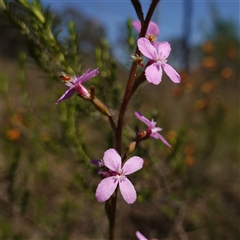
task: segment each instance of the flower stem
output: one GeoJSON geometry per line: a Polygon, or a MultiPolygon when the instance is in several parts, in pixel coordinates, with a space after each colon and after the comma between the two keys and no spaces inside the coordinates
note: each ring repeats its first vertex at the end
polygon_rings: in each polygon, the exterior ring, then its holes
{"type": "MultiPolygon", "coordinates": [[[[121,155],[122,134],[122,132],[123,122],[128,103],[130,99],[131,95],[130,94],[132,86],[133,86],[135,73],[136,73],[137,65],[134,61],[133,63],[130,72],[128,80],[123,99],[119,114],[117,127],[116,134],[116,149],[119,153],[121,155]]],[[[160,0],[153,0],[148,11],[146,18],[140,32],[139,37],[144,37],[146,34],[147,29],[155,9],[157,5],[160,0]]],[[[139,49],[137,48],[135,52],[135,55],[139,55],[140,53],[139,49]]]]}
{"type": "MultiPolygon", "coordinates": [[[[115,139],[116,149],[121,156],[122,134],[123,122],[128,103],[132,95],[135,91],[136,89],[134,89],[131,95],[131,90],[134,84],[135,76],[137,68],[137,63],[133,62],[130,72],[128,80],[123,99],[120,109],[117,126],[114,135],[115,135],[115,139]]],[[[118,188],[117,188],[114,195],[111,197],[110,202],[107,202],[106,205],[107,211],[108,216],[109,220],[109,240],[114,240],[115,222],[116,211],[117,199],[117,192],[118,188]]],[[[152,0],[152,2],[149,9],[145,20],[140,32],[139,37],[144,37],[146,34],[147,29],[155,9],[157,5],[160,0],[152,0]]],[[[140,52],[138,48],[136,48],[135,54],[139,56],[140,52]]],[[[112,119],[110,117],[109,119],[113,129],[114,129],[113,124],[111,123],[112,119]]],[[[135,84],[137,88],[139,84],[135,84]]]]}
{"type": "Polygon", "coordinates": [[[111,198],[111,202],[109,216],[109,240],[114,240],[115,236],[115,226],[116,212],[117,196],[118,187],[115,191],[114,195],[111,198]]]}

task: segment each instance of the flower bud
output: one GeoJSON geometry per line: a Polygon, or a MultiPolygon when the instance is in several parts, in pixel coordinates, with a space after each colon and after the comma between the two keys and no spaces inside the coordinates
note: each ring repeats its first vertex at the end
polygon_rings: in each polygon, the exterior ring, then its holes
{"type": "Polygon", "coordinates": [[[111,115],[107,108],[99,99],[95,97],[96,98],[94,98],[91,100],[95,107],[97,109],[102,113],[107,116],[110,117],[108,116],[112,116],[111,115]]]}
{"type": "Polygon", "coordinates": [[[127,148],[126,153],[127,156],[131,153],[136,149],[137,143],[138,142],[134,141],[130,143],[127,148]]]}

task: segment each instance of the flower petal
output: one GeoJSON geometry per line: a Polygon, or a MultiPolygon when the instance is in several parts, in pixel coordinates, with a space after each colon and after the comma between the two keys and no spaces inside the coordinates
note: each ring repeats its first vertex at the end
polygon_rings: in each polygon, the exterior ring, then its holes
{"type": "Polygon", "coordinates": [[[137,156],[134,156],[130,158],[124,163],[126,164],[124,164],[122,169],[125,175],[128,175],[135,172],[139,170],[143,167],[143,163],[144,163],[143,159],[137,156]]]}
{"type": "Polygon", "coordinates": [[[141,22],[138,20],[134,20],[132,23],[132,24],[136,31],[140,32],[141,30],[141,22]]]}
{"type": "Polygon", "coordinates": [[[151,21],[149,24],[147,31],[147,34],[152,34],[157,37],[158,36],[160,32],[159,28],[157,24],[151,21]]]}
{"type": "Polygon", "coordinates": [[[120,181],[119,184],[120,191],[125,201],[129,204],[131,204],[135,202],[137,197],[137,195],[135,189],[133,185],[129,179],[125,177],[125,178],[120,181]]]}
{"type": "Polygon", "coordinates": [[[90,99],[91,97],[90,93],[88,91],[83,85],[79,83],[80,84],[78,84],[75,86],[76,92],[77,90],[81,97],[82,97],[86,99],[90,99]]]}
{"type": "Polygon", "coordinates": [[[141,121],[147,125],[148,127],[151,126],[151,122],[145,117],[139,113],[140,112],[135,111],[135,116],[141,121]]]}
{"type": "Polygon", "coordinates": [[[75,90],[74,86],[70,88],[58,99],[58,101],[54,104],[59,104],[60,102],[69,98],[74,94],[76,90],[75,90]]]}
{"type": "Polygon", "coordinates": [[[164,42],[155,43],[155,46],[158,45],[157,48],[158,53],[160,58],[163,59],[164,59],[168,58],[169,54],[170,54],[171,50],[170,44],[168,42],[164,41],[164,42]]]}
{"type": "Polygon", "coordinates": [[[104,163],[104,165],[110,169],[110,170],[118,172],[117,171],[122,168],[121,167],[122,163],[121,158],[117,151],[114,149],[113,148],[106,150],[103,157],[104,163]]]}
{"type": "Polygon", "coordinates": [[[156,123],[153,118],[150,123],[149,128],[153,129],[151,130],[155,129],[160,130],[158,129],[163,130],[157,127],[156,129],[155,125],[156,127],[156,123]]]}
{"type": "Polygon", "coordinates": [[[149,240],[147,238],[138,231],[136,231],[136,236],[138,239],[139,240],[149,240]]]}
{"type": "MultiPolygon", "coordinates": [[[[162,128],[159,127],[153,127],[151,131],[152,131],[152,133],[160,131],[162,131],[162,128]]],[[[155,123],[153,119],[152,121],[152,125],[154,122],[154,126],[156,125],[156,121],[155,123]]]]}
{"type": "MultiPolygon", "coordinates": [[[[151,34],[155,36],[156,37],[158,36],[160,32],[159,28],[157,24],[151,21],[149,24],[146,34],[146,36],[151,34]]],[[[140,32],[141,30],[141,22],[138,20],[136,20],[132,22],[132,24],[136,31],[140,32]]]]}
{"type": "Polygon", "coordinates": [[[140,38],[139,40],[138,38],[137,44],[139,49],[142,53],[145,56],[150,59],[156,60],[157,56],[157,51],[156,49],[150,42],[147,38],[140,38]]]}
{"type": "Polygon", "coordinates": [[[147,67],[145,71],[145,73],[147,81],[156,85],[157,85],[161,82],[162,78],[162,70],[161,66],[160,66],[155,63],[153,63],[153,64],[147,67]]]}
{"type": "Polygon", "coordinates": [[[180,75],[177,73],[175,69],[168,64],[162,64],[162,66],[164,70],[171,80],[175,83],[180,83],[181,79],[180,75]]]}
{"type": "Polygon", "coordinates": [[[117,186],[118,182],[116,179],[116,177],[106,177],[108,178],[104,178],[98,185],[95,196],[99,202],[103,202],[109,199],[114,192],[117,186]]]}
{"type": "Polygon", "coordinates": [[[160,139],[163,143],[169,147],[171,147],[171,145],[166,141],[162,135],[156,132],[152,133],[151,132],[150,136],[156,139],[160,139]]]}
{"type": "Polygon", "coordinates": [[[104,163],[102,159],[91,159],[90,162],[94,165],[98,166],[99,167],[103,167],[104,165],[104,163]]]}
{"type": "Polygon", "coordinates": [[[95,69],[91,71],[90,70],[89,68],[88,70],[86,70],[84,74],[82,76],[78,77],[76,81],[75,80],[75,85],[80,84],[81,84],[94,77],[97,75],[98,75],[99,71],[98,69],[95,69]]]}

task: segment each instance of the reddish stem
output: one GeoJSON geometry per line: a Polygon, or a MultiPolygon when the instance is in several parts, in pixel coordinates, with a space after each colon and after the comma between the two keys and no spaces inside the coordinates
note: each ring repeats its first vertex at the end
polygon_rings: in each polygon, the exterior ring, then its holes
{"type": "MultiPolygon", "coordinates": [[[[122,135],[123,122],[128,103],[131,97],[131,92],[132,86],[133,88],[135,73],[136,75],[137,64],[133,62],[130,72],[127,84],[124,95],[119,114],[117,126],[115,134],[115,139],[116,149],[121,156],[122,135]]],[[[108,214],[109,222],[109,240],[114,240],[115,220],[116,213],[117,195],[117,188],[114,195],[111,198],[111,203],[109,207],[110,207],[108,214]]],[[[140,32],[139,37],[144,37],[146,34],[147,29],[155,9],[157,5],[160,0],[152,0],[152,2],[149,9],[145,20],[140,32]]],[[[137,48],[135,52],[135,54],[139,55],[140,53],[139,49],[137,48]]]]}
{"type": "MultiPolygon", "coordinates": [[[[123,99],[119,114],[117,128],[115,138],[116,136],[115,142],[116,140],[116,149],[119,153],[121,155],[122,134],[122,132],[123,122],[127,106],[130,99],[130,92],[134,82],[134,77],[136,72],[137,66],[137,64],[133,62],[130,72],[128,80],[123,99]]],[[[145,36],[148,26],[153,14],[155,9],[157,5],[160,0],[152,0],[152,2],[149,9],[145,20],[140,32],[139,37],[140,38],[145,36]]],[[[139,49],[137,48],[135,52],[136,55],[139,55],[140,53],[139,49]]]]}

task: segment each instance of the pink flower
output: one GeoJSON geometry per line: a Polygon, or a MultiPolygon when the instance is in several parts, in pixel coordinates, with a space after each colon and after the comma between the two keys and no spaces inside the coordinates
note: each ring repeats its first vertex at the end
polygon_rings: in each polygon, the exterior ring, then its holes
{"type": "Polygon", "coordinates": [[[104,178],[99,184],[96,191],[96,197],[99,202],[104,202],[108,200],[114,192],[119,184],[120,191],[125,201],[129,204],[134,203],[137,197],[137,195],[134,187],[130,180],[126,176],[141,169],[143,165],[143,159],[137,156],[132,157],[126,161],[122,168],[122,160],[120,156],[115,149],[108,149],[104,154],[103,158],[104,164],[111,172],[111,176],[104,178]]]}
{"type": "MultiPolygon", "coordinates": [[[[148,29],[147,29],[145,37],[151,41],[152,42],[154,42],[157,38],[160,32],[159,28],[157,24],[151,21],[148,26],[148,29]]],[[[141,22],[138,20],[136,20],[132,22],[134,28],[140,33],[141,29],[141,22]]]]}
{"type": "Polygon", "coordinates": [[[171,49],[170,44],[167,42],[154,42],[153,46],[148,39],[144,38],[140,38],[137,43],[139,49],[142,53],[145,56],[153,61],[153,63],[146,68],[145,73],[148,82],[158,85],[161,81],[162,77],[162,67],[166,73],[174,83],[179,83],[181,79],[180,80],[180,75],[168,64],[167,63],[167,59],[170,53],[171,49]]]}
{"type": "Polygon", "coordinates": [[[149,240],[147,238],[138,231],[136,231],[136,236],[138,239],[139,240],[149,240]]]}
{"type": "Polygon", "coordinates": [[[156,122],[152,119],[151,121],[149,120],[138,112],[135,112],[135,116],[141,121],[146,124],[148,128],[147,127],[146,133],[146,137],[150,137],[149,136],[156,139],[160,139],[163,143],[169,147],[171,147],[171,145],[164,139],[162,135],[158,133],[158,132],[162,130],[162,128],[158,127],[154,127],[156,126],[156,122]]]}
{"type": "Polygon", "coordinates": [[[88,91],[82,84],[90,79],[94,77],[99,73],[98,69],[97,69],[90,71],[90,69],[88,69],[83,75],[79,77],[75,77],[75,76],[72,78],[66,77],[62,79],[65,79],[65,83],[69,88],[58,100],[56,103],[57,104],[64,100],[68,99],[69,98],[76,92],[78,92],[81,97],[86,99],[90,99],[90,94],[88,91]]]}

